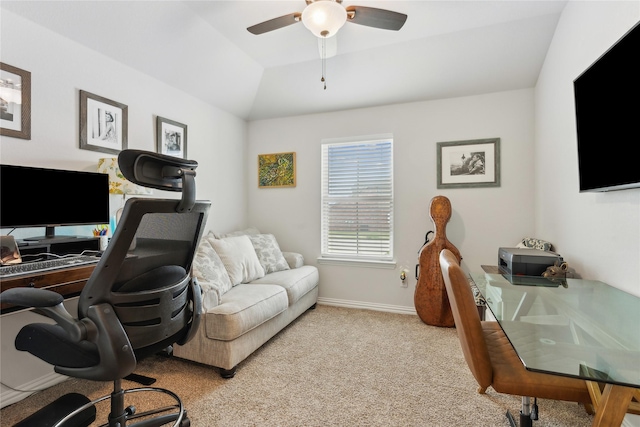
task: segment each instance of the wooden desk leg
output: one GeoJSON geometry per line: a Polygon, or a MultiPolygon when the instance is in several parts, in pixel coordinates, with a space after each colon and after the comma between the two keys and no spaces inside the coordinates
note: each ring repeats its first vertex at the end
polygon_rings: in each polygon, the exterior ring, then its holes
{"type": "Polygon", "coordinates": [[[589,392],[592,404],[585,404],[585,409],[588,414],[593,415],[596,413],[596,409],[601,398],[601,392],[600,387],[598,383],[594,381],[586,381],[587,388],[589,392]]]}
{"type": "Polygon", "coordinates": [[[605,427],[620,426],[623,420],[636,389],[617,385],[606,384],[604,390],[596,408],[596,413],[591,427],[605,427]]]}

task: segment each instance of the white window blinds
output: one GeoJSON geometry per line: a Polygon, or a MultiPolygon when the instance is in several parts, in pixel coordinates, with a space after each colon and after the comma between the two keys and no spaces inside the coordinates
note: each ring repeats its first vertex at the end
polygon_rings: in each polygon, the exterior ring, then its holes
{"type": "Polygon", "coordinates": [[[393,258],[393,178],[392,139],[370,141],[322,144],[322,246],[321,251],[322,257],[333,258],[362,259],[387,261],[393,258]]]}

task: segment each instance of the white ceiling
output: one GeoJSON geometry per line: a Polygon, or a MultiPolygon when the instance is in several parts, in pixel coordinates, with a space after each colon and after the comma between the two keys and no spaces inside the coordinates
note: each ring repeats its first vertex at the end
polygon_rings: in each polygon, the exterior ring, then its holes
{"type": "Polygon", "coordinates": [[[442,1],[420,0],[404,1],[344,0],[344,4],[382,8],[408,14],[407,22],[399,32],[370,28],[347,22],[337,35],[337,55],[326,60],[327,90],[320,83],[322,67],[316,38],[300,22],[256,37],[245,29],[257,23],[304,9],[305,0],[201,1],[2,1],[0,6],[238,116],[250,120],[460,96],[531,87],[535,84],[559,18],[567,0],[508,0],[442,1]]]}

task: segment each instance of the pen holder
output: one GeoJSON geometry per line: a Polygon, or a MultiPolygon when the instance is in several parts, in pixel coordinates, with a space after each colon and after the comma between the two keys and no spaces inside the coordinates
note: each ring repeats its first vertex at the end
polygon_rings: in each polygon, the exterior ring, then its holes
{"type": "Polygon", "coordinates": [[[100,236],[99,237],[99,249],[100,251],[104,251],[107,249],[108,243],[108,238],[106,235],[102,235],[100,236]]]}

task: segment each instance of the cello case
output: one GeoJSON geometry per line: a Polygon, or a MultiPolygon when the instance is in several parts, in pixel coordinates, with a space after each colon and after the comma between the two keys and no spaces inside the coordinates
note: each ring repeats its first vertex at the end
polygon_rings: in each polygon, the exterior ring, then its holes
{"type": "Polygon", "coordinates": [[[419,255],[419,273],[414,296],[414,302],[417,314],[425,324],[444,327],[451,327],[455,326],[451,309],[439,263],[439,254],[444,249],[449,249],[460,262],[462,258],[458,249],[446,238],[446,225],[451,217],[452,210],[449,199],[443,196],[436,196],[430,202],[430,215],[435,227],[434,237],[421,248],[419,255]]]}

